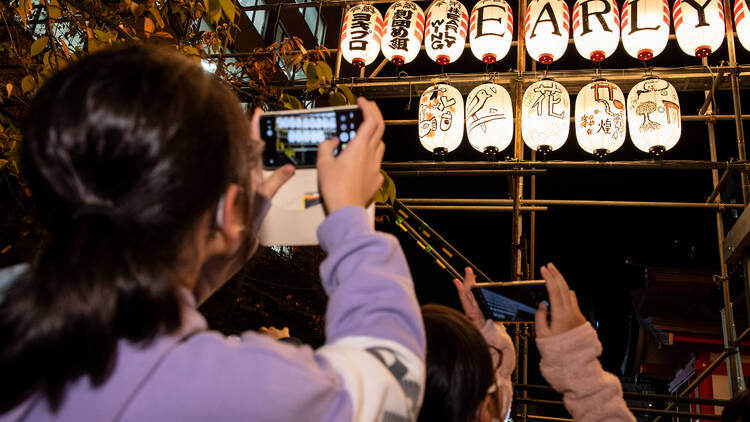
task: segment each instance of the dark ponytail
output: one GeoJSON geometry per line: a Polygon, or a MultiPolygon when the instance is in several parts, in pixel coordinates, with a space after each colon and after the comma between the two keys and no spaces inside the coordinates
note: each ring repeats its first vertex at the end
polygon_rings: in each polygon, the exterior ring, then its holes
{"type": "Polygon", "coordinates": [[[37,207],[38,218],[49,232],[31,269],[10,287],[0,308],[0,414],[14,407],[34,392],[44,393],[54,408],[61,403],[66,382],[87,374],[95,386],[104,382],[116,363],[117,340],[150,341],[158,332],[171,332],[180,326],[180,306],[176,292],[180,281],[176,268],[192,259],[185,241],[193,233],[200,216],[212,209],[230,182],[249,187],[248,122],[232,93],[191,61],[166,48],[130,46],[87,56],[53,76],[35,96],[23,129],[22,166],[37,207]]]}

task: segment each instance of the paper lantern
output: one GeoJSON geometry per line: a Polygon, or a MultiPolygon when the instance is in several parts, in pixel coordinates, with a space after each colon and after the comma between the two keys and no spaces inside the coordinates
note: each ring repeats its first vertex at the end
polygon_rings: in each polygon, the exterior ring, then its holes
{"type": "Polygon", "coordinates": [[[387,11],[385,17],[385,29],[381,44],[381,48],[384,56],[395,65],[399,66],[414,60],[420,50],[424,32],[425,19],[423,11],[416,3],[409,1],[400,1],[391,5],[387,11]]]}
{"type": "Polygon", "coordinates": [[[423,147],[441,157],[457,148],[463,139],[464,115],[464,105],[462,96],[456,88],[443,83],[439,83],[426,89],[420,99],[419,108],[418,131],[420,141],[423,147]]]}
{"type": "Polygon", "coordinates": [[[618,86],[605,80],[597,80],[583,87],[576,97],[575,116],[576,137],[579,145],[587,152],[602,157],[620,148],[624,142],[626,134],[626,110],[624,94],[618,86]]]}
{"type": "Polygon", "coordinates": [[[527,9],[524,24],[526,49],[532,58],[543,64],[549,64],[558,59],[564,54],[568,44],[570,23],[570,18],[567,4],[562,0],[532,0],[527,9]]]}
{"type": "Polygon", "coordinates": [[[469,25],[469,40],[472,53],[479,59],[488,64],[492,64],[506,56],[510,48],[513,36],[513,16],[511,8],[505,0],[479,0],[472,10],[469,25]]]}
{"type": "Polygon", "coordinates": [[[627,53],[633,57],[643,61],[648,60],[660,54],[666,46],[670,31],[670,12],[667,0],[626,0],[622,10],[621,21],[621,35],[623,45],[627,53]]]}
{"type": "Polygon", "coordinates": [[[378,56],[380,49],[380,43],[384,29],[384,25],[380,12],[371,5],[363,4],[359,4],[349,9],[344,19],[342,27],[340,46],[343,58],[358,69],[372,63],[378,56]]]}
{"type": "Polygon", "coordinates": [[[620,36],[620,18],[617,4],[612,0],[576,0],[573,11],[573,37],[576,48],[583,57],[594,62],[599,62],[610,56],[618,47],[620,36]]]}
{"type": "Polygon", "coordinates": [[[745,1],[746,0],[735,0],[734,7],[734,21],[737,35],[741,44],[746,50],[750,50],[750,11],[745,1]]]}
{"type": "Polygon", "coordinates": [[[679,139],[681,131],[681,115],[679,101],[675,88],[667,81],[656,78],[651,78],[640,82],[632,88],[627,98],[628,112],[628,123],[630,136],[635,146],[642,151],[658,156],[675,146],[679,139]]]}
{"type": "Polygon", "coordinates": [[[530,148],[543,153],[559,149],[567,139],[570,127],[570,100],[567,90],[560,84],[552,80],[541,80],[529,86],[525,91],[522,102],[522,135],[524,143],[530,148]]]}
{"type": "Polygon", "coordinates": [[[701,58],[707,56],[718,49],[723,42],[725,35],[724,12],[721,0],[676,0],[673,9],[673,19],[675,27],[675,33],[679,46],[686,54],[701,58]]]}
{"type": "Polygon", "coordinates": [[[506,89],[499,85],[492,83],[485,83],[474,88],[469,94],[466,101],[466,130],[470,144],[478,151],[482,152],[492,158],[499,152],[507,148],[513,138],[513,107],[510,96],[506,89]]]}
{"type": "Polygon", "coordinates": [[[445,65],[455,62],[462,54],[465,48],[468,25],[468,12],[462,3],[456,0],[436,0],[427,9],[425,40],[425,48],[429,57],[440,65],[445,65]]]}

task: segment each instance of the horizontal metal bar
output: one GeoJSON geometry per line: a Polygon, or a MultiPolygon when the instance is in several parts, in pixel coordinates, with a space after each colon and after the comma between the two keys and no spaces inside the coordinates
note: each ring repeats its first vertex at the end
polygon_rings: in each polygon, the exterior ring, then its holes
{"type": "MultiPolygon", "coordinates": [[[[707,114],[705,115],[682,115],[681,120],[685,122],[695,122],[718,121],[735,121],[735,115],[715,115],[707,114]]],[[[391,126],[406,126],[417,125],[419,119],[401,119],[399,120],[385,120],[385,124],[391,126]]],[[[741,116],[743,120],[750,120],[750,114],[746,114],[741,116]]],[[[575,123],[575,116],[571,116],[570,119],[571,123],[575,123]]]]}
{"type": "Polygon", "coordinates": [[[526,168],[549,169],[612,169],[635,170],[695,170],[732,169],[738,171],[750,171],[750,163],[743,161],[721,162],[690,160],[658,160],[656,161],[522,161],[417,161],[393,162],[382,162],[382,168],[387,171],[398,170],[433,170],[452,169],[456,170],[477,169],[522,169],[526,168]]]}
{"type": "MultiPolygon", "coordinates": [[[[707,414],[688,412],[666,410],[651,408],[629,408],[630,411],[634,413],[640,413],[660,415],[668,415],[680,417],[705,419],[718,420],[722,419],[721,415],[713,414],[707,414]]],[[[563,401],[546,400],[523,398],[515,398],[516,403],[538,404],[549,405],[564,405],[563,401]]]]}
{"type": "MultiPolygon", "coordinates": [[[[413,210],[436,211],[467,211],[490,212],[513,212],[513,206],[461,206],[439,205],[428,205],[424,206],[417,205],[408,207],[413,210]]],[[[525,206],[519,208],[523,212],[543,212],[548,210],[547,207],[535,206],[525,206]]],[[[375,210],[383,211],[391,209],[391,207],[387,205],[377,205],[375,210]]]]}
{"type": "MultiPolygon", "coordinates": [[[[573,419],[565,418],[553,417],[537,415],[527,415],[525,416],[527,419],[534,420],[546,421],[555,422],[573,422],[573,419]]],[[[520,418],[524,417],[520,413],[516,415],[520,418]]]]}
{"type": "MultiPolygon", "coordinates": [[[[595,206],[618,207],[639,207],[662,208],[685,208],[715,210],[732,209],[744,209],[744,204],[715,203],[673,202],[629,201],[584,200],[530,199],[521,199],[520,203],[525,206],[595,206]]],[[[409,205],[443,205],[450,204],[492,206],[497,206],[510,205],[514,202],[510,199],[476,199],[454,198],[399,198],[403,203],[409,205]]]]}
{"type": "Polygon", "coordinates": [[[522,280],[520,281],[498,282],[494,282],[476,283],[473,288],[481,288],[504,287],[532,286],[545,285],[545,280],[522,280]]]}
{"type": "Polygon", "coordinates": [[[503,176],[520,174],[523,175],[543,175],[547,173],[547,170],[543,169],[499,169],[477,170],[447,170],[397,170],[389,171],[388,175],[392,177],[411,177],[434,176],[503,176]]]}
{"type": "MultiPolygon", "coordinates": [[[[641,400],[652,400],[670,402],[700,404],[704,404],[720,406],[725,406],[728,402],[728,400],[713,399],[702,398],[682,397],[671,395],[628,392],[623,392],[624,399],[641,400]]],[[[527,390],[557,392],[552,387],[541,385],[515,384],[514,387],[516,390],[523,391],[527,390]]]]}

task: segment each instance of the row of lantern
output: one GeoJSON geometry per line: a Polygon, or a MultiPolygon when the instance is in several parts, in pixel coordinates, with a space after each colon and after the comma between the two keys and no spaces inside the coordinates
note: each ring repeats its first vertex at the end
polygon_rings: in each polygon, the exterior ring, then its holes
{"type": "MultiPolygon", "coordinates": [[[[340,45],[343,57],[357,68],[373,63],[381,50],[386,58],[398,66],[412,61],[419,52],[424,38],[425,50],[431,59],[442,65],[454,62],[462,55],[468,35],[472,53],[479,59],[489,64],[501,59],[509,52],[513,35],[513,16],[511,8],[505,0],[478,0],[470,15],[459,0],[434,0],[425,13],[413,1],[399,1],[391,5],[383,18],[376,8],[367,4],[356,5],[349,10],[343,22],[340,45]]],[[[662,52],[666,45],[670,30],[670,10],[667,0],[626,0],[621,13],[615,0],[576,0],[572,16],[572,30],[575,47],[582,56],[595,62],[602,61],[616,50],[621,37],[626,52],[639,60],[648,60],[662,52]]],[[[720,47],[725,37],[724,13],[722,0],[676,0],[672,9],[676,37],[679,45],[686,54],[704,58],[720,47]]],[[[560,58],[566,52],[571,26],[571,17],[565,0],[530,0],[524,20],[525,45],[530,56],[544,65],[560,58]]],[[[734,0],[734,20],[740,43],[750,51],[750,17],[746,0],[734,0]]]]}
{"type": "MultiPolygon", "coordinates": [[[[605,80],[597,80],[583,87],[576,97],[574,122],[578,144],[587,152],[602,157],[620,148],[625,140],[627,124],[632,142],[640,150],[657,156],[676,145],[681,135],[681,112],[676,90],[669,82],[655,77],[641,81],[632,88],[626,100],[620,88],[615,84],[605,80]]],[[[510,96],[503,86],[492,83],[480,84],[469,93],[465,105],[459,90],[447,84],[440,83],[427,88],[421,96],[419,106],[418,131],[421,144],[428,150],[442,156],[456,149],[461,143],[465,127],[470,144],[477,150],[492,157],[509,146],[513,136],[513,107],[510,96]]],[[[550,79],[543,79],[529,86],[522,99],[521,133],[524,143],[532,149],[544,153],[559,149],[567,141],[570,125],[570,98],[567,91],[561,84],[550,79]]]]}

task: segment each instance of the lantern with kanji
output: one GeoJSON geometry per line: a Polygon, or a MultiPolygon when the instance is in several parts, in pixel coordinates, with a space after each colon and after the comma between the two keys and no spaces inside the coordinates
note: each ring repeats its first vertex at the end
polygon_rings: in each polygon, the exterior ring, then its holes
{"type": "Polygon", "coordinates": [[[457,89],[444,83],[439,83],[427,88],[421,96],[419,104],[418,132],[420,141],[424,148],[434,153],[441,158],[458,147],[463,139],[464,115],[464,105],[462,96],[457,89]]]}
{"type": "Polygon", "coordinates": [[[508,147],[513,137],[513,108],[510,96],[506,89],[499,85],[492,83],[485,83],[474,88],[469,94],[466,101],[466,130],[470,144],[478,151],[483,152],[489,159],[494,159],[498,153],[508,147]]]}
{"type": "Polygon", "coordinates": [[[570,18],[567,4],[562,0],[532,0],[528,6],[524,21],[526,49],[532,58],[543,64],[549,64],[558,59],[565,53],[568,44],[570,24],[570,18]]]}
{"type": "Polygon", "coordinates": [[[582,149],[601,158],[621,147],[624,142],[626,134],[626,110],[624,94],[618,86],[605,80],[597,80],[583,87],[576,97],[575,112],[575,123],[577,140],[582,149]]]}
{"type": "Polygon", "coordinates": [[[570,123],[570,100],[567,90],[560,84],[552,80],[544,79],[529,86],[526,90],[522,100],[522,134],[524,143],[530,148],[544,154],[559,149],[566,141],[569,133],[570,123]]]}
{"type": "Polygon", "coordinates": [[[465,47],[468,27],[468,12],[462,3],[456,0],[435,0],[428,8],[426,12],[425,48],[429,57],[440,65],[445,65],[455,62],[462,54],[465,47]]]}
{"type": "Polygon", "coordinates": [[[384,29],[384,25],[381,14],[377,9],[370,5],[364,4],[359,4],[350,8],[345,17],[342,26],[340,48],[344,59],[351,63],[356,68],[361,68],[373,62],[377,57],[379,53],[381,40],[384,29]]]}
{"type": "Polygon", "coordinates": [[[725,37],[724,12],[721,0],[681,0],[676,0],[673,7],[673,17],[676,38],[680,47],[686,54],[701,58],[707,56],[720,47],[725,37]]]}
{"type": "Polygon", "coordinates": [[[676,145],[679,140],[681,132],[681,116],[679,100],[675,88],[667,81],[656,78],[651,78],[640,82],[631,89],[627,99],[628,125],[631,139],[636,147],[642,151],[650,153],[653,157],[658,157],[676,145]]]}
{"type": "Polygon", "coordinates": [[[621,35],[623,45],[627,53],[633,57],[643,61],[648,60],[660,54],[666,46],[670,31],[670,12],[667,0],[627,0],[622,8],[621,23],[621,35]]]}
{"type": "Polygon", "coordinates": [[[469,25],[469,40],[472,53],[479,59],[488,64],[492,64],[506,56],[510,48],[513,36],[513,16],[511,8],[505,0],[479,0],[472,10],[469,25]]]}
{"type": "Polygon", "coordinates": [[[745,0],[735,0],[734,7],[734,21],[737,35],[741,44],[746,50],[750,50],[750,10],[747,5],[745,0]]]}
{"type": "Polygon", "coordinates": [[[610,56],[616,49],[619,43],[620,35],[620,18],[617,4],[612,0],[577,0],[574,6],[572,21],[574,43],[577,50],[583,57],[594,62],[599,62],[610,56]]]}
{"type": "Polygon", "coordinates": [[[411,62],[416,57],[420,50],[424,32],[425,19],[423,11],[417,4],[411,1],[398,1],[390,6],[385,15],[385,28],[383,37],[381,43],[381,49],[385,58],[398,66],[411,62]]]}

